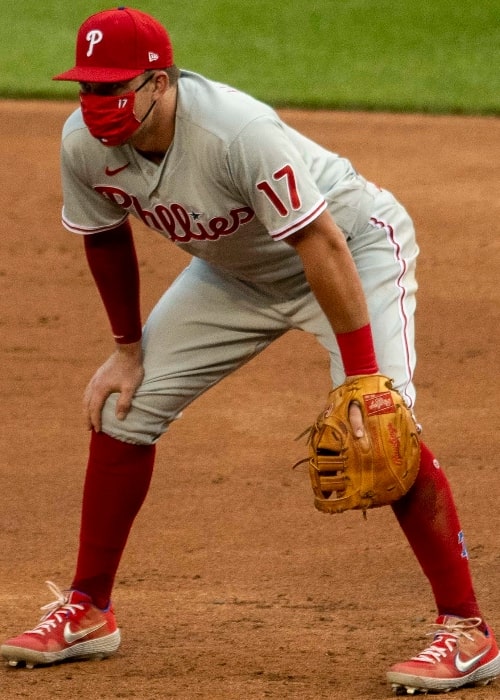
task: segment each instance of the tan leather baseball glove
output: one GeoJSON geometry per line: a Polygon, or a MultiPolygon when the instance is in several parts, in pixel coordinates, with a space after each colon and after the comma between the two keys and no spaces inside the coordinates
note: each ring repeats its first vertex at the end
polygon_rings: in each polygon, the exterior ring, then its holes
{"type": "Polygon", "coordinates": [[[352,509],[361,509],[365,515],[367,509],[392,503],[405,495],[415,481],[418,472],[420,453],[417,424],[402,397],[392,386],[392,380],[382,375],[367,375],[351,379],[330,393],[328,406],[318,417],[309,435],[309,470],[317,510],[329,513],[337,513],[352,509]],[[359,438],[354,435],[349,416],[349,407],[354,401],[361,409],[365,433],[364,437],[359,438]]]}

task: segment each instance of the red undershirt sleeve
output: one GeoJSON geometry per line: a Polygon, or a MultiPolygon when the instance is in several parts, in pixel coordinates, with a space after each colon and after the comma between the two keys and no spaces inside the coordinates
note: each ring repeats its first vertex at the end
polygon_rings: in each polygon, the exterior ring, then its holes
{"type": "Polygon", "coordinates": [[[126,221],[118,227],[109,231],[87,234],[84,238],[84,244],[87,261],[108,316],[115,341],[120,344],[132,343],[141,339],[142,331],[140,304],[140,285],[138,263],[130,222],[126,221]]]}

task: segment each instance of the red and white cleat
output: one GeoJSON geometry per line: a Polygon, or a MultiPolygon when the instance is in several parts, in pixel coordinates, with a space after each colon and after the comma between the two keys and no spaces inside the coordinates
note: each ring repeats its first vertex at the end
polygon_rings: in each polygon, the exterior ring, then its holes
{"type": "Polygon", "coordinates": [[[500,675],[500,655],[494,635],[489,629],[485,634],[477,628],[481,623],[481,618],[469,618],[465,619],[452,616],[442,616],[437,619],[433,643],[419,654],[408,661],[396,664],[387,672],[387,679],[397,694],[413,694],[433,692],[444,692],[471,685],[486,685],[500,675]]]}
{"type": "Polygon", "coordinates": [[[29,668],[39,665],[49,664],[70,659],[104,658],[114,653],[120,645],[120,634],[112,607],[104,611],[93,605],[91,599],[85,594],[75,590],[63,592],[52,582],[46,582],[56,597],[55,601],[41,608],[45,613],[40,622],[36,627],[6,641],[1,647],[0,652],[9,665],[14,666],[21,664],[29,668]]]}

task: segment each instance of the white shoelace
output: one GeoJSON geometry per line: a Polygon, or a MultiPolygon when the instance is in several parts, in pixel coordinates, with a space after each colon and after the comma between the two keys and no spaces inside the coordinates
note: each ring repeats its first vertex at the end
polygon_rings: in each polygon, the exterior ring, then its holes
{"type": "Polygon", "coordinates": [[[445,624],[436,624],[432,626],[439,628],[437,632],[431,632],[427,634],[434,636],[434,643],[416,656],[412,660],[430,663],[435,663],[446,657],[448,653],[452,652],[456,647],[458,640],[462,635],[472,642],[473,636],[467,631],[477,628],[481,623],[481,618],[473,617],[475,618],[454,619],[445,624]]]}
{"type": "Polygon", "coordinates": [[[69,604],[68,597],[57,585],[50,581],[45,582],[54,595],[56,599],[40,608],[44,612],[39,625],[25,633],[44,635],[63,621],[69,614],[73,614],[79,610],[84,610],[84,605],[76,603],[74,604],[69,604]]]}

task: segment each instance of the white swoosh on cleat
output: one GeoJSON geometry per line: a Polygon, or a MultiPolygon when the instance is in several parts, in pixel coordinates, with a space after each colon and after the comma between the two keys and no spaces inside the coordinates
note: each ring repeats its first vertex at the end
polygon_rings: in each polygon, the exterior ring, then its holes
{"type": "Polygon", "coordinates": [[[70,623],[69,622],[65,625],[64,632],[64,638],[67,644],[71,644],[82,639],[103,627],[107,623],[103,622],[98,624],[80,631],[76,632],[72,632],[70,623]]]}
{"type": "Polygon", "coordinates": [[[462,661],[458,653],[455,660],[455,665],[457,669],[460,673],[465,673],[473,668],[491,649],[488,648],[482,652],[478,655],[472,658],[467,661],[462,661]]]}

